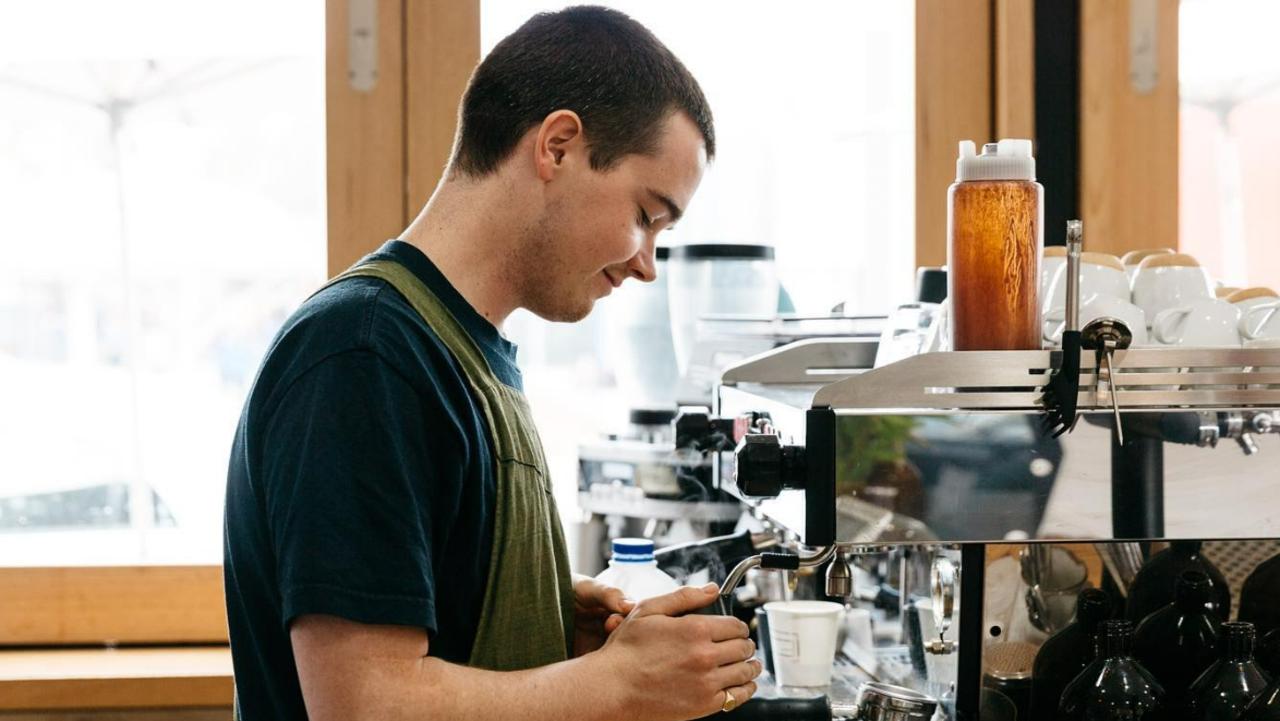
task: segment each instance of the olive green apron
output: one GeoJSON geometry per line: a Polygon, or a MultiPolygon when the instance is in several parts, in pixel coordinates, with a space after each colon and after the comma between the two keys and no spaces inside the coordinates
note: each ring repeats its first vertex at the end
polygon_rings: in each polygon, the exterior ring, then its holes
{"type": "MultiPolygon", "coordinates": [[[[469,665],[494,670],[519,670],[563,661],[571,654],[573,633],[573,596],[567,549],[554,500],[543,450],[525,395],[501,382],[493,373],[479,348],[441,301],[409,270],[395,261],[371,261],[355,266],[331,280],[325,287],[352,277],[374,277],[385,281],[398,291],[443,341],[464,372],[486,419],[496,466],[496,489],[494,531],[487,585],[469,665]]],[[[233,707],[233,718],[239,719],[238,697],[233,707]]]]}
{"type": "Polygon", "coordinates": [[[517,670],[550,664],[570,657],[573,637],[573,595],[567,552],[542,446],[525,395],[496,378],[481,350],[435,294],[405,266],[393,261],[379,260],[361,263],[331,280],[329,285],[353,277],[380,278],[397,290],[414,308],[448,348],[466,376],[486,419],[496,466],[496,489],[494,531],[487,585],[469,665],[494,670],[517,670]]]}

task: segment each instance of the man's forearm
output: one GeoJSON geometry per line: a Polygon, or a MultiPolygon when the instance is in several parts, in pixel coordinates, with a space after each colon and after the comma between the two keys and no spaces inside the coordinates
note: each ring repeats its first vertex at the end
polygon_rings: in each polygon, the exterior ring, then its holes
{"type": "MultiPolygon", "coordinates": [[[[626,711],[631,704],[625,696],[625,686],[601,667],[599,654],[594,654],[534,669],[509,672],[495,672],[449,663],[433,657],[424,658],[396,672],[387,667],[362,685],[360,708],[352,708],[353,715],[342,717],[373,721],[505,721],[516,717],[530,721],[613,721],[635,715],[626,711]]],[[[328,720],[325,716],[312,713],[313,718],[328,720]]]]}
{"type": "Polygon", "coordinates": [[[362,624],[320,614],[296,618],[291,629],[299,679],[310,721],[483,721],[516,718],[532,721],[597,720],[667,721],[700,717],[716,712],[726,703],[743,702],[755,692],[754,680],[760,671],[746,625],[734,617],[691,614],[713,600],[719,588],[712,583],[702,588],[684,587],[672,593],[643,601],[612,631],[602,649],[571,660],[525,671],[497,672],[471,668],[428,657],[429,643],[426,631],[413,627],[362,624]]]}

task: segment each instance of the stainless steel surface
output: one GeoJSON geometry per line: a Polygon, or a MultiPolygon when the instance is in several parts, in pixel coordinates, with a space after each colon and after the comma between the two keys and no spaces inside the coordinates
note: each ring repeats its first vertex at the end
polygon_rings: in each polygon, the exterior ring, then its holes
{"type": "Polygon", "coordinates": [[[1099,384],[1102,379],[1106,379],[1114,415],[1114,428],[1120,445],[1124,444],[1123,428],[1120,416],[1117,392],[1119,385],[1119,379],[1114,369],[1114,353],[1118,350],[1128,349],[1132,342],[1132,333],[1125,323],[1117,318],[1103,317],[1092,320],[1084,329],[1082,333],[1083,348],[1095,351],[1095,358],[1100,357],[1105,360],[1105,371],[1095,374],[1095,393],[1100,393],[1099,384]]]}
{"type": "MultiPolygon", "coordinates": [[[[846,602],[846,616],[837,633],[836,653],[829,685],[816,688],[780,687],[771,672],[758,677],[758,698],[802,698],[824,695],[829,699],[834,718],[849,717],[858,718],[856,702],[866,681],[880,682],[920,692],[925,699],[944,697],[955,687],[958,654],[928,656],[923,667],[914,663],[910,647],[903,642],[901,613],[886,606],[902,595],[918,598],[929,593],[927,583],[931,559],[940,555],[950,556],[957,565],[960,561],[954,546],[928,544],[907,546],[875,544],[840,544],[831,551],[830,558],[847,560],[858,582],[855,595],[846,602]],[[899,570],[896,560],[909,554],[917,570],[909,575],[899,570]]],[[[759,605],[772,600],[797,600],[823,597],[822,578],[815,571],[825,553],[812,554],[792,541],[785,545],[801,552],[814,567],[787,574],[767,573],[753,561],[754,570],[747,574],[745,584],[735,595],[735,602],[759,605]]],[[[938,637],[930,612],[922,609],[926,616],[922,630],[930,637],[938,637]]],[[[953,622],[946,639],[955,644],[957,626],[953,622]]],[[[768,644],[760,647],[762,661],[768,644]]]]}
{"type": "Polygon", "coordinates": [[[876,682],[870,682],[863,685],[858,699],[859,713],[857,717],[860,721],[928,721],[932,718],[937,707],[937,702],[929,696],[907,688],[876,682]]]}
{"type": "MultiPolygon", "coordinates": [[[[971,351],[922,354],[825,385],[813,395],[812,405],[827,405],[839,411],[917,409],[948,411],[1036,411],[1052,366],[1052,351],[971,351]]],[[[1200,349],[1171,347],[1116,350],[1114,372],[1124,375],[1124,389],[1114,393],[1121,410],[1272,408],[1280,408],[1280,349],[1200,349]]],[[[1077,403],[1080,411],[1110,411],[1110,399],[1099,399],[1092,390],[1082,390],[1077,403]]],[[[1096,383],[1097,359],[1081,358],[1081,387],[1096,383]]]]}
{"type": "Polygon", "coordinates": [[[754,555],[740,561],[730,572],[721,586],[720,591],[721,598],[725,599],[731,596],[734,591],[749,571],[760,567],[762,562],[762,557],[759,555],[754,555]]]}
{"type": "MultiPolygon", "coordinates": [[[[765,356],[773,349],[788,344],[793,346],[811,339],[836,339],[841,342],[861,340],[871,346],[858,352],[869,352],[872,360],[866,361],[867,368],[873,365],[875,350],[886,319],[882,316],[758,317],[734,316],[705,316],[697,320],[692,353],[677,396],[682,402],[702,404],[714,394],[714,386],[727,370],[750,359],[765,356]]],[[[848,362],[833,358],[833,366],[840,367],[848,362]]]]}
{"type": "MultiPolygon", "coordinates": [[[[723,598],[729,597],[749,570],[761,566],[762,559],[761,555],[754,555],[742,560],[730,572],[721,586],[720,595],[723,598]]],[[[799,568],[809,568],[820,566],[830,560],[837,553],[838,545],[832,545],[820,549],[817,553],[799,557],[799,568]]]]}
{"type": "Polygon", "coordinates": [[[951,627],[955,616],[957,596],[960,582],[959,569],[953,560],[945,556],[936,556],[931,566],[930,587],[935,627],[939,636],[936,643],[932,640],[926,645],[926,651],[936,654],[943,654],[953,652],[956,644],[947,642],[944,637],[951,627]]]}
{"type": "Polygon", "coordinates": [[[844,554],[838,550],[828,567],[825,576],[825,592],[827,596],[846,599],[854,594],[852,570],[844,554]]]}
{"type": "MultiPolygon", "coordinates": [[[[806,409],[827,404],[837,410],[837,541],[867,540],[863,532],[875,524],[847,524],[841,503],[871,499],[858,492],[867,482],[857,463],[858,445],[903,421],[912,428],[906,441],[906,461],[917,473],[899,499],[918,499],[911,510],[899,507],[896,519],[917,524],[921,532],[900,540],[995,541],[1021,538],[1098,540],[1112,537],[1110,455],[1114,409],[1109,388],[1095,393],[1097,358],[1083,354],[1080,405],[1086,416],[1107,413],[1105,425],[1082,424],[1061,439],[1040,439],[1034,424],[1053,355],[1047,351],[926,353],[827,384],[775,385],[750,382],[743,372],[735,385],[720,386],[716,410],[723,416],[765,409],[787,444],[805,444],[806,409]]],[[[1205,445],[1239,428],[1261,449],[1256,456],[1197,447],[1194,427],[1187,445],[1164,443],[1166,538],[1234,538],[1280,534],[1280,514],[1272,459],[1280,450],[1274,409],[1280,408],[1280,350],[1159,347],[1116,350],[1113,370],[1121,387],[1114,393],[1121,410],[1126,440],[1135,432],[1148,432],[1133,412],[1152,411],[1202,413],[1205,445]]],[[[804,492],[785,490],[778,498],[746,500],[754,516],[774,522],[798,539],[805,534],[804,492]]],[[[720,487],[732,492],[731,461],[719,467],[720,487]]],[[[777,350],[775,360],[786,360],[788,350],[777,350]]]]}
{"type": "Polygon", "coordinates": [[[1025,549],[1024,553],[1019,556],[1022,574],[1024,578],[1030,585],[1039,586],[1045,579],[1053,576],[1052,554],[1050,552],[1051,547],[1041,544],[1029,546],[1025,549]]]}
{"type": "Polygon", "coordinates": [[[630,498],[614,496],[598,496],[588,492],[579,492],[579,506],[582,510],[599,515],[616,515],[633,518],[644,518],[668,521],[683,520],[706,522],[733,522],[741,516],[742,510],[738,503],[720,502],[692,502],[646,498],[630,498]]]}
{"type": "Polygon", "coordinates": [[[858,706],[853,703],[830,702],[830,706],[833,719],[846,719],[856,721],[859,710],[858,706]]]}
{"type": "Polygon", "coordinates": [[[1061,546],[1040,543],[1026,545],[1019,553],[1020,574],[1027,587],[1024,600],[1030,622],[1037,628],[1046,633],[1054,633],[1070,622],[1074,615],[1076,600],[1079,593],[1088,583],[1088,568],[1073,553],[1061,546]]]}
{"type": "Polygon", "coordinates": [[[1067,250],[1065,271],[1067,275],[1065,331],[1079,331],[1079,266],[1082,247],[1082,222],[1078,220],[1067,220],[1066,243],[1067,250]]]}
{"type": "MultiPolygon", "coordinates": [[[[813,554],[801,555],[798,563],[800,569],[816,568],[836,558],[831,567],[842,569],[836,572],[847,577],[848,591],[844,593],[832,593],[829,586],[824,586],[830,596],[851,596],[854,592],[852,571],[845,556],[885,553],[890,550],[890,546],[858,543],[840,543],[825,547],[813,554]]],[[[725,597],[730,596],[751,569],[771,570],[762,567],[762,555],[757,554],[743,559],[729,572],[721,586],[720,595],[725,597]]],[[[824,584],[832,578],[829,573],[824,579],[824,584]]]]}
{"type": "Polygon", "coordinates": [[[1127,597],[1128,589],[1145,560],[1140,544],[1132,542],[1118,542],[1114,543],[1095,543],[1094,547],[1101,558],[1108,572],[1115,581],[1122,596],[1127,597]]]}
{"type": "Polygon", "coordinates": [[[826,383],[858,373],[873,367],[879,340],[864,338],[805,339],[755,356],[727,368],[722,374],[720,383],[731,385],[741,382],[776,384],[801,384],[826,383]]]}

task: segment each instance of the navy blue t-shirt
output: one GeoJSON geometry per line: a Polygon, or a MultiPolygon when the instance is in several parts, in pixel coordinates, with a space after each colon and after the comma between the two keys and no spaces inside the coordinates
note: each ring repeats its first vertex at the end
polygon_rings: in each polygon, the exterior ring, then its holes
{"type": "MultiPolygon", "coordinates": [[[[289,633],[290,622],[302,614],[328,614],[363,623],[409,625],[428,630],[431,656],[466,663],[474,641],[486,585],[492,545],[496,478],[486,421],[460,367],[439,338],[395,289],[377,278],[351,278],[326,289],[306,301],[285,323],[266,355],[239,420],[229,464],[224,524],[224,571],[231,645],[241,718],[252,721],[306,719],[289,633]]],[[[437,295],[479,346],[498,379],[520,389],[514,346],[473,308],[416,247],[393,239],[370,257],[403,263],[437,295]]]]}

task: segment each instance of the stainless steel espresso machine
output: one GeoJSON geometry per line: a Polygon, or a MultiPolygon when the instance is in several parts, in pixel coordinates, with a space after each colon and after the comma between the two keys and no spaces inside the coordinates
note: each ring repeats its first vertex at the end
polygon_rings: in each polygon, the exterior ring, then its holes
{"type": "Polygon", "coordinates": [[[869,352],[858,362],[870,368],[884,317],[778,315],[783,304],[773,264],[773,248],[755,245],[702,244],[656,249],[657,281],[621,288],[608,305],[607,341],[620,392],[630,406],[626,428],[579,444],[579,507],[582,512],[574,555],[575,571],[595,575],[607,564],[610,539],[624,536],[652,538],[657,548],[684,547],[682,551],[658,554],[664,569],[682,582],[697,583],[725,574],[717,565],[737,558],[745,541],[713,541],[696,549],[690,545],[739,533],[759,534],[765,529],[758,523],[738,528],[743,509],[739,498],[720,488],[713,470],[713,458],[702,451],[677,444],[673,421],[681,404],[711,405],[714,385],[725,367],[782,345],[813,338],[845,337],[863,339],[869,352]],[[709,567],[704,559],[719,558],[709,567]]]}
{"type": "Polygon", "coordinates": [[[770,599],[815,598],[839,601],[873,620],[871,635],[842,624],[831,684],[818,690],[777,687],[764,675],[758,697],[740,710],[747,718],[1023,719],[1034,660],[1044,639],[1069,621],[1080,589],[1100,586],[1122,607],[1144,561],[1168,539],[1203,539],[1206,555],[1221,565],[1238,607],[1242,579],[1260,560],[1280,550],[1280,440],[1280,353],[1274,350],[1141,348],[1082,358],[1077,401],[1080,418],[1072,433],[1054,439],[1042,432],[1043,390],[1062,363],[1059,350],[925,353],[870,370],[857,339],[814,339],[791,344],[735,365],[723,373],[711,415],[676,421],[679,446],[712,456],[713,485],[739,498],[775,548],[743,559],[723,580],[722,612],[739,614],[770,599]]]}

